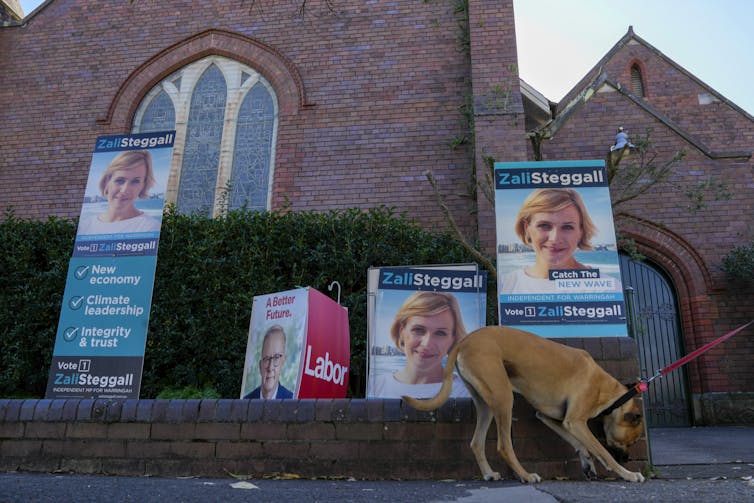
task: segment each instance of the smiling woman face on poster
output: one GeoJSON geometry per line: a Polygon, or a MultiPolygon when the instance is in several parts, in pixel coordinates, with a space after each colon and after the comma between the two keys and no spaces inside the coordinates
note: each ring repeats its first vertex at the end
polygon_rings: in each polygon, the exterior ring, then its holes
{"type": "Polygon", "coordinates": [[[578,192],[572,189],[551,188],[534,190],[524,201],[517,217],[515,229],[516,233],[523,243],[534,250],[536,258],[535,264],[525,269],[530,277],[543,279],[548,277],[549,269],[585,269],[589,267],[575,260],[574,253],[578,250],[592,250],[591,240],[597,231],[578,192]]]}
{"type": "Polygon", "coordinates": [[[501,282],[501,294],[548,292],[554,284],[549,278],[550,270],[570,270],[591,269],[592,266],[579,262],[574,255],[578,251],[588,251],[593,249],[591,240],[598,232],[579,193],[575,189],[555,188],[533,190],[524,201],[518,213],[515,223],[515,233],[523,244],[534,252],[535,263],[505,274],[501,282]]]}
{"type": "Polygon", "coordinates": [[[100,234],[160,231],[160,222],[148,216],[135,207],[135,202],[140,199],[145,199],[149,197],[149,190],[155,185],[155,180],[150,152],[145,150],[128,150],[120,153],[113,159],[105,170],[99,182],[99,189],[101,196],[107,200],[108,205],[104,212],[81,220],[77,234],[100,234]]]}
{"type": "MultiPolygon", "coordinates": [[[[398,398],[403,395],[419,397],[432,396],[438,391],[442,380],[443,362],[448,353],[466,334],[458,302],[453,294],[443,292],[417,291],[408,297],[396,314],[390,329],[390,337],[396,348],[405,355],[405,362],[402,368],[396,372],[378,375],[373,395],[385,398],[398,398]]],[[[454,377],[452,396],[469,396],[465,387],[458,377],[454,377]]]]}

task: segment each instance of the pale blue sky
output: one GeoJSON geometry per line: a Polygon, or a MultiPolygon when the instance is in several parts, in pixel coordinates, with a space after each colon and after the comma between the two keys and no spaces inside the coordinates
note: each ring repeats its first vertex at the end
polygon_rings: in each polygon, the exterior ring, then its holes
{"type": "MultiPolygon", "coordinates": [[[[632,0],[623,2],[612,0],[514,0],[520,76],[551,101],[559,101],[633,25],[636,34],[748,113],[754,115],[754,56],[754,31],[750,28],[754,15],[754,0],[632,0]]],[[[41,4],[42,0],[20,0],[22,8],[27,15],[41,4]]]]}
{"type": "Polygon", "coordinates": [[[514,0],[520,76],[551,101],[558,101],[627,33],[629,26],[633,26],[634,33],[716,91],[750,114],[754,116],[754,56],[754,31],[751,24],[754,19],[754,3],[750,0],[641,0],[619,1],[597,0],[514,0]]]}

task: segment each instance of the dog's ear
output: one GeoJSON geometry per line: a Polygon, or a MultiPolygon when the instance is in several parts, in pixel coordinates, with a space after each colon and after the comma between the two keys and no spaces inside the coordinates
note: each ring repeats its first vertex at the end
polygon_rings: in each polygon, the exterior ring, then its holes
{"type": "Polygon", "coordinates": [[[636,426],[640,424],[642,420],[642,414],[638,413],[628,412],[623,415],[623,420],[627,422],[633,426],[636,426]]]}

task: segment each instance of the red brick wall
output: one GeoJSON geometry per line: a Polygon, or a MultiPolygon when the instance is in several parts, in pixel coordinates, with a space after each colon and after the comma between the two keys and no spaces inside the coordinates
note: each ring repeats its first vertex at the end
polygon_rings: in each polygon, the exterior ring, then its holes
{"type": "MultiPolygon", "coordinates": [[[[469,1],[469,22],[474,115],[476,179],[483,184],[489,175],[488,161],[525,161],[527,144],[524,127],[524,116],[518,75],[514,15],[512,1],[499,2],[495,0],[469,1]]],[[[496,244],[494,209],[481,190],[477,191],[479,239],[482,249],[493,255],[496,244]]]]}
{"type": "MultiPolygon", "coordinates": [[[[376,1],[338,0],[333,14],[320,3],[309,5],[303,19],[285,2],[204,2],[93,2],[81,0],[58,0],[48,3],[22,26],[0,28],[3,69],[0,73],[0,210],[12,206],[19,217],[77,216],[96,135],[127,132],[137,103],[154,84],[187,62],[213,53],[235,58],[260,70],[275,86],[281,104],[273,203],[276,208],[290,202],[292,209],[322,209],[392,205],[434,228],[446,225],[423,173],[431,167],[449,206],[462,228],[472,235],[478,230],[481,244],[488,250],[494,245],[494,215],[479,192],[474,202],[468,189],[474,160],[477,177],[483,177],[484,157],[513,162],[529,157],[516,71],[516,51],[512,1],[477,0],[469,1],[468,47],[463,39],[454,2],[376,1]],[[474,144],[450,149],[450,139],[469,135],[470,124],[461,111],[469,96],[474,104],[474,144]]],[[[670,181],[627,206],[634,218],[618,220],[618,226],[636,239],[642,252],[667,270],[678,290],[687,349],[693,349],[750,319],[754,310],[751,286],[736,286],[724,278],[720,258],[733,246],[750,241],[754,201],[751,158],[710,157],[710,153],[751,149],[754,142],[752,118],[726,103],[697,104],[702,84],[642,43],[629,43],[611,55],[605,66],[611,79],[628,84],[631,64],[639,60],[646,77],[647,101],[666,121],[652,115],[619,93],[596,93],[542,148],[545,159],[602,159],[619,124],[636,135],[649,127],[662,158],[684,148],[688,156],[670,181]],[[678,185],[705,181],[711,174],[725,179],[735,198],[715,203],[702,212],[690,213],[678,185]]],[[[690,365],[693,392],[754,391],[754,338],[738,337],[690,365]]]]}
{"type": "Polygon", "coordinates": [[[611,58],[605,68],[612,78],[623,83],[630,83],[630,68],[633,62],[638,62],[645,78],[646,102],[658,110],[686,131],[706,144],[716,150],[751,150],[754,143],[754,129],[751,122],[751,117],[747,118],[740,109],[734,108],[722,101],[705,105],[699,105],[699,93],[709,93],[709,89],[704,87],[702,82],[685,70],[670,64],[656,49],[643,44],[633,43],[625,46],[611,58]]]}
{"type": "MultiPolygon", "coordinates": [[[[638,60],[646,78],[646,103],[657,113],[653,114],[618,91],[598,92],[578,106],[552,139],[542,143],[544,159],[603,159],[612,143],[616,128],[623,125],[632,135],[643,134],[649,128],[659,162],[670,159],[676,151],[685,150],[686,156],[667,181],[625,205],[620,211],[629,215],[617,218],[616,228],[637,241],[640,251],[668,272],[678,292],[686,350],[691,351],[749,321],[754,315],[753,286],[731,282],[722,269],[722,258],[732,247],[752,242],[753,237],[751,223],[754,211],[753,163],[751,157],[734,153],[753,149],[754,121],[745,113],[726,103],[698,104],[697,94],[708,91],[696,80],[643,45],[629,43],[616,52],[606,63],[608,78],[630,89],[630,65],[638,60]],[[692,211],[683,189],[707,181],[711,177],[726,183],[733,199],[710,202],[706,209],[692,211]],[[733,152],[733,155],[718,155],[722,152],[733,152]]],[[[746,335],[749,331],[725,343],[688,365],[692,393],[698,395],[713,392],[754,391],[754,339],[746,335]]]]}
{"type": "MultiPolygon", "coordinates": [[[[226,477],[231,473],[259,478],[288,472],[303,477],[352,477],[362,479],[479,479],[480,473],[469,446],[475,423],[471,400],[452,400],[433,413],[419,413],[396,400],[155,400],[69,400],[0,400],[0,471],[67,472],[135,476],[183,476],[226,477]]],[[[515,422],[513,437],[517,455],[524,467],[546,478],[567,477],[582,480],[579,460],[573,449],[534,417],[532,409],[521,399],[514,408],[515,422]]],[[[491,429],[486,447],[491,465],[509,479],[515,477],[495,451],[496,434],[491,429]]],[[[648,461],[645,439],[634,445],[627,468],[641,471],[648,461]]],[[[611,476],[599,466],[602,476],[611,476]]]]}
{"type": "MultiPolygon", "coordinates": [[[[77,216],[95,136],[127,132],[138,100],[160,79],[191,59],[215,53],[239,59],[261,71],[275,84],[282,101],[275,170],[274,207],[290,203],[293,209],[324,209],[392,205],[431,226],[445,225],[423,171],[432,168],[452,210],[464,228],[474,232],[473,204],[458,187],[466,187],[471,176],[470,148],[450,149],[450,139],[469,133],[461,111],[469,85],[470,61],[460,42],[459,17],[452,2],[365,2],[345,0],[334,3],[336,13],[328,12],[323,3],[309,4],[304,18],[298,17],[296,6],[286,2],[224,2],[200,4],[186,0],[108,4],[78,0],[56,0],[34,15],[23,27],[0,29],[0,45],[3,49],[3,71],[0,75],[0,119],[4,135],[0,165],[0,207],[13,206],[20,217],[77,216]],[[228,35],[227,41],[209,38],[192,55],[181,51],[207,30],[228,35]],[[300,82],[284,82],[296,75],[300,82]]],[[[505,60],[515,61],[515,46],[510,46],[505,60]]],[[[512,36],[512,13],[504,13],[512,36]]],[[[508,1],[499,11],[511,8],[508,1]]]]}

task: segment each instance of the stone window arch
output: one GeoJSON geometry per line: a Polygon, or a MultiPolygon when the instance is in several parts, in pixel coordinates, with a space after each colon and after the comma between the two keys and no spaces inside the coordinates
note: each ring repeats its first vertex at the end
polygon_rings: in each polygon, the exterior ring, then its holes
{"type": "Polygon", "coordinates": [[[172,129],[176,130],[175,150],[165,199],[176,204],[181,213],[196,212],[214,217],[228,209],[244,207],[260,210],[269,209],[271,204],[271,185],[273,177],[279,106],[277,96],[272,86],[259,72],[240,62],[223,56],[211,55],[190,63],[165,78],[146,93],[136,109],[131,130],[135,133],[172,129]]]}

